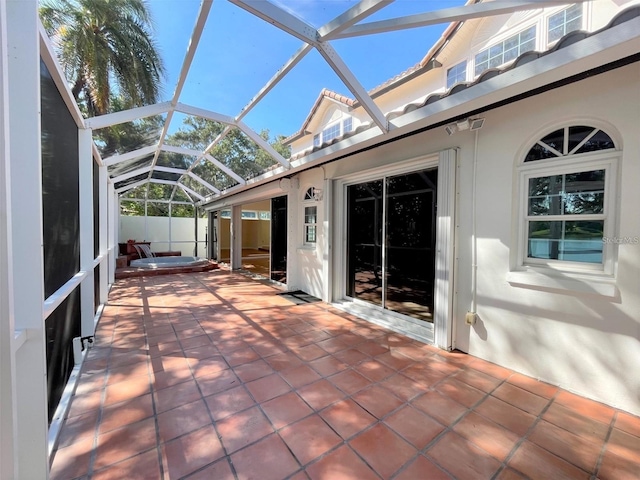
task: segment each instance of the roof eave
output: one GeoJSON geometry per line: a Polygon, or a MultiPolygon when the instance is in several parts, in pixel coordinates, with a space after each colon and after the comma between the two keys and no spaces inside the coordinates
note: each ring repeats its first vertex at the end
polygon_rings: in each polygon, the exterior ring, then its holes
{"type": "Polygon", "coordinates": [[[360,132],[292,161],[290,170],[272,170],[266,178],[257,177],[251,184],[235,187],[201,204],[210,210],[216,209],[216,204],[223,199],[264,183],[300,172],[318,165],[339,159],[361,150],[371,148],[383,142],[388,142],[416,131],[434,128],[456,118],[463,117],[471,112],[485,110],[497,105],[573,76],[640,54],[640,16],[596,33],[580,41],[546,55],[459,92],[390,120],[392,129],[384,136],[378,127],[374,127],[360,132]]]}

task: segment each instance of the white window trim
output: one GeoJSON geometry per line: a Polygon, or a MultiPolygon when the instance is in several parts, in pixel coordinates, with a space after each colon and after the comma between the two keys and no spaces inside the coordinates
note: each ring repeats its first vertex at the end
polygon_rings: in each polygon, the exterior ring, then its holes
{"type": "Polygon", "coordinates": [[[605,182],[604,215],[605,223],[603,236],[612,238],[618,230],[617,210],[618,192],[618,165],[622,152],[615,150],[608,150],[600,153],[589,153],[538,160],[520,164],[518,176],[518,205],[517,214],[518,229],[516,266],[507,274],[507,281],[514,286],[552,291],[565,291],[584,294],[594,294],[609,297],[617,297],[618,293],[615,280],[615,270],[617,251],[617,245],[613,243],[603,242],[603,264],[593,264],[556,260],[531,259],[527,257],[527,246],[528,234],[527,230],[528,178],[535,177],[571,173],[601,169],[605,169],[605,182]]]}
{"type": "Polygon", "coordinates": [[[318,223],[317,219],[318,215],[318,208],[317,204],[307,201],[307,203],[303,204],[303,245],[314,248],[317,244],[318,230],[318,223]],[[306,223],[306,208],[315,208],[316,222],[312,223],[306,223]],[[315,227],[315,236],[316,240],[312,242],[307,240],[307,227],[311,227],[311,226],[315,227]]]}
{"type": "Polygon", "coordinates": [[[318,243],[318,236],[319,232],[318,225],[318,202],[313,198],[309,199],[305,198],[309,190],[313,190],[316,188],[312,186],[307,188],[302,189],[302,200],[301,205],[302,227],[301,232],[302,236],[300,244],[301,245],[300,249],[305,250],[314,250],[318,243]],[[315,224],[306,223],[306,207],[316,207],[316,220],[315,224]],[[316,242],[307,242],[306,235],[306,228],[308,225],[315,225],[316,229],[316,242]]]}

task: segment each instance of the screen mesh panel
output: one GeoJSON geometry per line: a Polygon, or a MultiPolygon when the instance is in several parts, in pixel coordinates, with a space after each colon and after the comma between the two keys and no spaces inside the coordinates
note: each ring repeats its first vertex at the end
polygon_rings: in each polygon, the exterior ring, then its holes
{"type": "Polygon", "coordinates": [[[80,290],[78,286],[58,307],[45,321],[47,376],[48,404],[49,423],[52,419],[74,365],[72,339],[81,335],[80,316],[80,290]]]}
{"type": "Polygon", "coordinates": [[[42,157],[44,276],[45,298],[50,296],[79,271],[79,176],[78,129],[45,65],[41,61],[41,105],[42,157]]]}

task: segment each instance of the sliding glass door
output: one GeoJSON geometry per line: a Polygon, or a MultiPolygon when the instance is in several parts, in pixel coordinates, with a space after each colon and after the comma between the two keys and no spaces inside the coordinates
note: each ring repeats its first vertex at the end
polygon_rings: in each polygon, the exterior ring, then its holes
{"type": "Polygon", "coordinates": [[[437,168],[388,177],[347,186],[347,296],[374,304],[398,313],[429,322],[433,320],[435,262],[437,177],[437,168]]]}

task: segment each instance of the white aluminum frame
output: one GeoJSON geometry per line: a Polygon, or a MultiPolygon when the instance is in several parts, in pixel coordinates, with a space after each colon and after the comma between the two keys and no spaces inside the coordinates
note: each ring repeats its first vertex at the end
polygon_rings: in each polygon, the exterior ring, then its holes
{"type": "Polygon", "coordinates": [[[333,302],[338,307],[356,314],[374,323],[385,326],[422,341],[435,344],[442,349],[451,349],[452,345],[455,227],[457,167],[457,155],[455,150],[446,150],[441,152],[343,177],[333,180],[333,223],[335,227],[331,239],[334,245],[331,269],[334,275],[326,278],[332,281],[327,284],[333,302]],[[346,190],[348,186],[376,179],[409,173],[430,168],[438,168],[438,201],[436,243],[436,275],[434,289],[434,313],[433,324],[421,321],[348,296],[346,294],[347,245],[346,190]]]}

